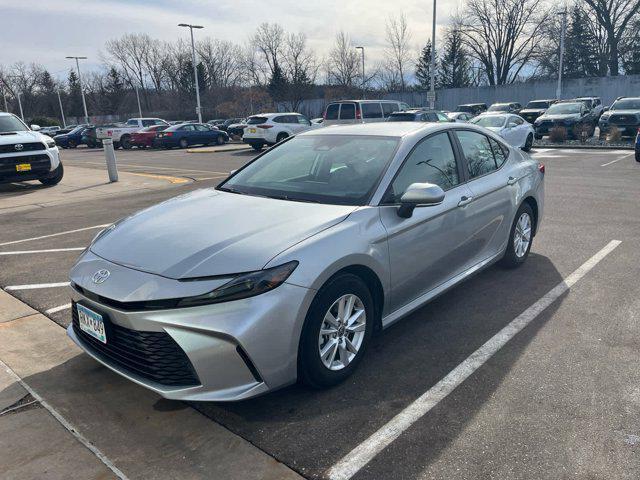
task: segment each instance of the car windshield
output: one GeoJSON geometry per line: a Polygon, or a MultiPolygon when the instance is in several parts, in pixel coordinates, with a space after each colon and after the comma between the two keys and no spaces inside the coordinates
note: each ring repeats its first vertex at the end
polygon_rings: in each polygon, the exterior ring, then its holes
{"type": "Polygon", "coordinates": [[[503,127],[507,117],[500,115],[490,116],[485,116],[477,117],[471,121],[471,122],[483,127],[493,128],[499,127],[503,127]]]}
{"type": "Polygon", "coordinates": [[[68,133],[71,134],[75,134],[81,132],[85,128],[87,127],[80,126],[76,127],[68,133]]]}
{"type": "Polygon", "coordinates": [[[398,122],[411,121],[411,122],[416,120],[416,114],[412,113],[395,113],[390,115],[387,119],[387,121],[392,122],[398,122]]]}
{"type": "Polygon", "coordinates": [[[372,193],[391,160],[397,147],[399,139],[391,137],[355,136],[346,135],[314,135],[294,138],[268,151],[217,188],[223,191],[291,200],[346,205],[364,205],[372,193]]]}
{"type": "Polygon", "coordinates": [[[6,133],[20,131],[27,131],[30,129],[16,117],[12,115],[2,115],[0,118],[0,133],[6,133]]]}
{"type": "Polygon", "coordinates": [[[492,104],[488,109],[488,111],[507,111],[509,107],[509,104],[492,104]]]}
{"type": "Polygon", "coordinates": [[[549,102],[545,101],[532,101],[527,104],[527,108],[532,109],[544,109],[548,107],[549,106],[549,102]]]}
{"type": "Polygon", "coordinates": [[[580,114],[583,104],[579,103],[564,103],[562,104],[557,104],[552,106],[548,109],[546,113],[551,115],[560,114],[580,114]]]}
{"type": "Polygon", "coordinates": [[[640,110],[640,99],[622,99],[617,101],[611,106],[611,110],[640,110]]]}

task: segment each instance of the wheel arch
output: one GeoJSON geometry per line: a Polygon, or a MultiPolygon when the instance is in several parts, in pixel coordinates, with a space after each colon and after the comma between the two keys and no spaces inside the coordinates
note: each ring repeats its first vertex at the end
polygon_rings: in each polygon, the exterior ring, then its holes
{"type": "Polygon", "coordinates": [[[534,226],[533,231],[533,235],[535,236],[537,232],[539,216],[539,209],[537,200],[533,196],[529,195],[523,199],[521,204],[527,204],[532,208],[534,218],[533,219],[534,226]]]}

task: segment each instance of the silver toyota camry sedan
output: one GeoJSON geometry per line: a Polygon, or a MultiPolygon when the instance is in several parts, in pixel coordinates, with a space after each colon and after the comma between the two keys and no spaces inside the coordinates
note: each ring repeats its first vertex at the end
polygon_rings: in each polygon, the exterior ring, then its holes
{"type": "Polygon", "coordinates": [[[69,273],[73,289],[73,318],[67,334],[92,357],[127,378],[171,399],[228,401],[249,398],[300,380],[314,387],[329,387],[348,377],[359,365],[375,332],[386,327],[496,260],[508,268],[525,262],[543,215],[544,167],[485,128],[467,124],[426,124],[393,122],[323,128],[292,137],[254,159],[215,188],[198,190],[169,200],[127,217],[99,233],[69,273]]]}

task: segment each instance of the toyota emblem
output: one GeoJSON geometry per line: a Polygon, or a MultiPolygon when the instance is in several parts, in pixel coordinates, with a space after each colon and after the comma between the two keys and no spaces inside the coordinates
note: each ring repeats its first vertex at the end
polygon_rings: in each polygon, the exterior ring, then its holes
{"type": "Polygon", "coordinates": [[[102,269],[98,271],[93,275],[92,280],[95,284],[100,284],[107,280],[110,276],[110,272],[106,269],[102,269]]]}
{"type": "Polygon", "coordinates": [[[23,144],[15,144],[14,147],[15,150],[18,151],[22,151],[24,147],[23,144]]]}

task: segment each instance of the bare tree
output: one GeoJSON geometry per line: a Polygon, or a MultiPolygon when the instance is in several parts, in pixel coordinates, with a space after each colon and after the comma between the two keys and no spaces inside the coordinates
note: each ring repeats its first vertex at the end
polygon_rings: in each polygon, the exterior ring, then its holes
{"type": "Polygon", "coordinates": [[[329,54],[326,67],[327,69],[328,82],[337,85],[347,87],[352,87],[357,83],[360,76],[359,67],[360,69],[360,59],[358,54],[351,42],[349,35],[341,30],[336,36],[335,43],[329,54]]]}
{"type": "Polygon", "coordinates": [[[584,0],[586,4],[590,6],[598,21],[604,29],[606,33],[606,42],[608,46],[609,62],[609,71],[610,75],[615,76],[619,75],[619,70],[620,56],[619,47],[629,23],[638,12],[640,8],[640,0],[584,0]]]}
{"type": "Polygon", "coordinates": [[[205,68],[209,87],[214,88],[227,88],[235,86],[241,83],[242,77],[242,50],[239,46],[228,41],[206,38],[195,46],[199,57],[205,68]]]}
{"type": "Polygon", "coordinates": [[[283,56],[284,60],[284,74],[288,84],[288,91],[287,100],[290,110],[297,111],[304,99],[309,97],[316,79],[318,70],[318,63],[314,54],[308,47],[305,33],[299,33],[297,34],[289,34],[286,38],[285,47],[283,56]]]}
{"type": "Polygon", "coordinates": [[[480,63],[490,85],[500,85],[514,82],[519,76],[522,70],[536,55],[544,32],[543,27],[550,18],[551,13],[542,0],[469,0],[460,22],[460,32],[472,56],[480,63]]]}
{"type": "Polygon", "coordinates": [[[147,68],[150,45],[153,41],[147,34],[126,34],[120,38],[107,41],[105,46],[108,56],[107,60],[117,65],[124,74],[129,84],[133,87],[137,86],[144,88],[145,84],[144,79],[147,68]]]}
{"type": "Polygon", "coordinates": [[[285,33],[283,28],[278,24],[262,23],[258,28],[252,38],[251,42],[259,54],[260,59],[266,64],[271,75],[278,69],[285,45],[285,33]]]}
{"type": "Polygon", "coordinates": [[[387,44],[386,55],[388,60],[385,66],[389,73],[393,71],[392,75],[397,78],[401,91],[406,91],[406,72],[411,60],[410,42],[411,36],[409,32],[405,15],[402,14],[397,17],[391,17],[387,20],[386,27],[386,38],[387,44]]]}

